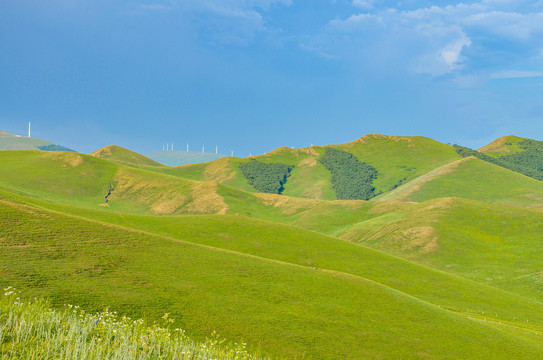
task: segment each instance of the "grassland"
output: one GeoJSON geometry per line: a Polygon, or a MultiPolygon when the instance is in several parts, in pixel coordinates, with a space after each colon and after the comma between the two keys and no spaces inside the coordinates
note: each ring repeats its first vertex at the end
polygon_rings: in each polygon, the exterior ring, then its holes
{"type": "Polygon", "coordinates": [[[540,235],[543,231],[543,183],[473,158],[460,158],[453,148],[426,138],[370,135],[351,143],[331,146],[349,152],[378,169],[377,185],[384,193],[373,201],[338,201],[330,190],[330,173],[317,161],[327,147],[281,148],[257,158],[263,162],[282,163],[295,166],[284,189],[287,196],[257,193],[240,174],[239,164],[251,159],[223,158],[209,163],[175,167],[162,166],[125,149],[113,147],[104,158],[71,153],[28,151],[0,152],[0,284],[17,286],[30,296],[47,297],[55,308],[67,302],[81,305],[87,312],[101,311],[107,306],[127,316],[156,319],[169,312],[195,341],[202,341],[215,330],[231,342],[248,342],[249,348],[274,357],[296,358],[457,359],[541,358],[543,354],[543,303],[540,235]],[[108,204],[103,198],[112,189],[108,204]]]}
{"type": "MultiPolygon", "coordinates": [[[[539,336],[543,319],[540,304],[512,295],[508,296],[524,305],[511,307],[525,313],[531,323],[525,325],[517,315],[499,313],[501,320],[473,311],[471,319],[362,277],[324,268],[313,268],[206,245],[199,245],[165,236],[160,236],[69,216],[9,201],[2,201],[1,207],[3,221],[1,231],[3,235],[1,271],[2,283],[10,283],[35,295],[51,297],[53,304],[78,303],[87,311],[98,311],[108,305],[129,316],[160,317],[166,308],[196,340],[218,329],[222,335],[235,341],[246,341],[266,353],[290,358],[303,355],[313,358],[420,358],[421,354],[429,358],[537,358],[543,351],[539,336]],[[457,346],[455,338],[465,339],[461,348],[457,346]]],[[[228,231],[233,238],[249,231],[242,225],[239,230],[228,231]]],[[[294,239],[301,233],[293,228],[287,238],[294,239]]],[[[200,239],[202,227],[193,236],[200,239]]],[[[499,293],[502,300],[508,297],[507,293],[499,293]]],[[[211,229],[210,237],[217,235],[211,229]]]]}
{"type": "Polygon", "coordinates": [[[133,165],[156,166],[163,166],[163,165],[149,158],[125,148],[115,145],[109,145],[93,152],[89,155],[105,159],[133,165]]]}
{"type": "Polygon", "coordinates": [[[481,201],[489,203],[496,203],[509,205],[530,206],[541,206],[543,202],[543,182],[531,178],[475,158],[470,157],[448,164],[420,177],[409,183],[396,189],[388,194],[381,196],[379,200],[386,201],[395,200],[419,202],[444,197],[457,197],[481,201]]]}
{"type": "Polygon", "coordinates": [[[539,209],[497,205],[456,198],[443,198],[394,209],[376,218],[372,218],[351,226],[337,235],[343,239],[364,244],[424,265],[520,294],[538,301],[543,301],[543,295],[540,285],[543,281],[540,260],[543,249],[539,236],[543,231],[543,211],[539,209]]]}

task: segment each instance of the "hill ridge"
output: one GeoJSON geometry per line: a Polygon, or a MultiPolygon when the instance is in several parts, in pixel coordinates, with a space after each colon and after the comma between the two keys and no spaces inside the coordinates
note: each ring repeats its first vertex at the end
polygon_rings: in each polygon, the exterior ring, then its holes
{"type": "Polygon", "coordinates": [[[136,152],[120,146],[113,144],[106,146],[101,148],[89,154],[91,156],[92,156],[109,160],[121,162],[128,164],[138,165],[155,166],[163,166],[163,165],[147,157],[136,152]]]}

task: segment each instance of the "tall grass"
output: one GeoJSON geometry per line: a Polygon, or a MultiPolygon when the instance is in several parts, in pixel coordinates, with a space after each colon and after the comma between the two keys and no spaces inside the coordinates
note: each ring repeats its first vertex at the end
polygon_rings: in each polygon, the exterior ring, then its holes
{"type": "Polygon", "coordinates": [[[133,320],[128,317],[119,317],[116,313],[105,310],[99,313],[90,314],[76,306],[68,304],[61,311],[50,308],[47,302],[41,299],[30,301],[21,301],[16,290],[9,286],[0,297],[0,358],[16,359],[154,359],[255,359],[260,358],[245,351],[245,344],[226,344],[215,332],[204,342],[196,342],[187,337],[182,329],[169,330],[175,321],[165,314],[158,323],[148,324],[143,320],[133,320]]]}

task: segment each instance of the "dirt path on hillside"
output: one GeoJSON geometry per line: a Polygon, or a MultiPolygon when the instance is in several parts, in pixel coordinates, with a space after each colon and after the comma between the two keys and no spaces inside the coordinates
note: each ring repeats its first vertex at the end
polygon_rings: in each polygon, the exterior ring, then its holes
{"type": "Polygon", "coordinates": [[[462,163],[476,158],[472,156],[470,156],[441,166],[425,174],[414,179],[385,195],[380,197],[378,201],[404,201],[409,198],[410,195],[419,190],[426,183],[451,172],[462,163]]]}

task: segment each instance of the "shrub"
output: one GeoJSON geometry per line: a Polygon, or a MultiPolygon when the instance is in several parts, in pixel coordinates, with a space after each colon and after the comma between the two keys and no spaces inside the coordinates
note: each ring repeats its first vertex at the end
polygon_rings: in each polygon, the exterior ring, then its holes
{"type": "Polygon", "coordinates": [[[375,189],[372,183],[378,174],[377,170],[370,165],[360,161],[351,153],[331,148],[327,148],[324,154],[319,160],[331,173],[331,177],[332,187],[335,191],[338,199],[356,199],[367,200],[375,196],[375,189]]]}
{"type": "Polygon", "coordinates": [[[251,185],[257,190],[264,193],[270,193],[281,194],[284,189],[284,185],[290,175],[290,171],[292,170],[292,166],[279,163],[266,163],[260,162],[255,159],[253,159],[248,162],[239,165],[243,175],[247,179],[249,184],[251,185]]]}
{"type": "MultiPolygon", "coordinates": [[[[453,145],[456,152],[463,157],[473,156],[485,161],[519,173],[533,178],[538,180],[543,181],[543,152],[543,145],[540,149],[538,144],[536,147],[531,144],[527,144],[521,145],[526,142],[524,141],[518,145],[528,147],[525,151],[520,153],[502,156],[498,158],[493,157],[469,148],[457,145],[453,145]]],[[[543,142],[536,142],[542,144],[543,142]]]]}

